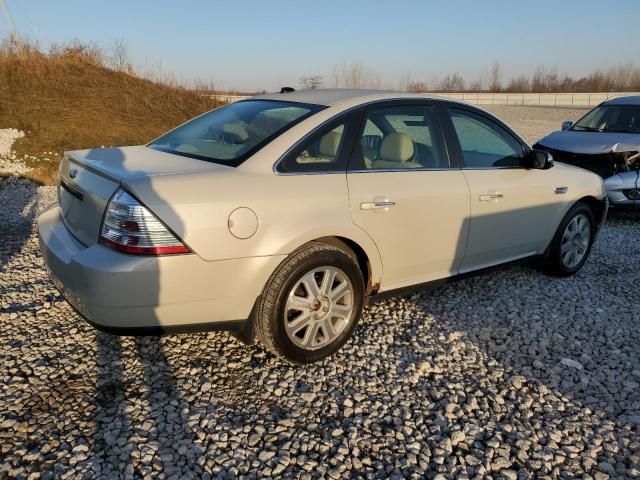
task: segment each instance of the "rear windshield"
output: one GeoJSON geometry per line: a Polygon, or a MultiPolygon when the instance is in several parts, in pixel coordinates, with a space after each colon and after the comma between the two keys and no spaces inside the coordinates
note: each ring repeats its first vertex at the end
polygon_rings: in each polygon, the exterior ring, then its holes
{"type": "Polygon", "coordinates": [[[571,129],[577,131],[593,131],[606,132],[629,133],[640,133],[640,106],[626,105],[601,105],[592,110],[579,120],[576,123],[571,129]]]}
{"type": "Polygon", "coordinates": [[[178,127],[150,143],[148,147],[171,153],[210,161],[231,166],[237,166],[273,139],[297,123],[321,109],[321,106],[291,102],[263,100],[247,100],[230,104],[202,115],[178,127]]]}

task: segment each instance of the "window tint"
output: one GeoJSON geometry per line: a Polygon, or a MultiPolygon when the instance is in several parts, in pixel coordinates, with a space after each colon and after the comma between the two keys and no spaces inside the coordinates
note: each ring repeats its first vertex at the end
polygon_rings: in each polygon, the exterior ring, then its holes
{"type": "Polygon", "coordinates": [[[485,117],[468,111],[456,109],[449,109],[450,115],[463,152],[464,160],[464,166],[468,168],[521,167],[524,154],[522,146],[516,139],[496,123],[485,117]]]}
{"type": "Polygon", "coordinates": [[[320,109],[320,106],[278,101],[249,100],[239,102],[211,111],[180,126],[150,143],[149,147],[172,153],[234,166],[238,165],[241,161],[251,155],[268,142],[298,122],[320,109]]]}
{"type": "Polygon", "coordinates": [[[361,148],[355,154],[349,167],[353,170],[417,169],[422,168],[448,168],[448,162],[443,153],[442,143],[433,108],[426,106],[398,106],[373,109],[366,114],[365,128],[360,138],[359,144],[361,148]]]}
{"type": "Polygon", "coordinates": [[[278,165],[277,170],[284,173],[305,172],[319,171],[324,172],[341,171],[345,171],[345,163],[342,159],[341,150],[346,138],[346,133],[347,121],[345,120],[339,123],[334,124],[323,130],[306,141],[298,148],[290,154],[278,165]]]}

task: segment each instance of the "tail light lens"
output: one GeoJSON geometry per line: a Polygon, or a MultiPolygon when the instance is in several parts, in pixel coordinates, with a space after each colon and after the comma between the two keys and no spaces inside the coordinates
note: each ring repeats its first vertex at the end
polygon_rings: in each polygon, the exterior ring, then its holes
{"type": "Polygon", "coordinates": [[[108,203],[101,229],[99,243],[119,251],[131,254],[146,255],[156,255],[190,253],[189,249],[161,222],[145,207],[131,195],[122,189],[118,189],[108,203]]]}

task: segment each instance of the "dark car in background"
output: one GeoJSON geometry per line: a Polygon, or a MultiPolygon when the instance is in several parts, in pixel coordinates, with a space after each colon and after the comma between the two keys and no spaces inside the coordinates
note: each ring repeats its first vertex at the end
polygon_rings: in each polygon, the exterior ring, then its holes
{"type": "Polygon", "coordinates": [[[550,152],[556,161],[571,164],[592,171],[605,179],[605,185],[611,205],[619,206],[640,205],[640,96],[625,96],[605,101],[587,113],[574,124],[569,121],[563,122],[561,131],[554,132],[538,141],[533,148],[550,152]]]}

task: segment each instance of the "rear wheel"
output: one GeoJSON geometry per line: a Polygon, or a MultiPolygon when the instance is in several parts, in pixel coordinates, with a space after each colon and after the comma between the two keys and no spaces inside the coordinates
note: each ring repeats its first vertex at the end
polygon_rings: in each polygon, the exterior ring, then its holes
{"type": "Polygon", "coordinates": [[[580,202],[571,208],[561,223],[555,235],[546,258],[545,267],[549,273],[560,276],[567,276],[575,274],[585,263],[589,255],[594,238],[595,230],[595,221],[593,213],[588,205],[580,202]]]}
{"type": "Polygon", "coordinates": [[[354,255],[336,247],[319,242],[311,242],[292,253],[272,275],[258,301],[256,312],[256,333],[261,343],[273,353],[295,363],[308,363],[322,359],[334,353],[346,342],[360,318],[364,297],[364,284],[362,275],[354,255]]]}

